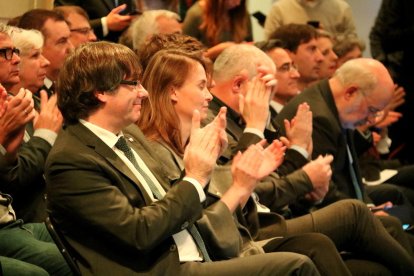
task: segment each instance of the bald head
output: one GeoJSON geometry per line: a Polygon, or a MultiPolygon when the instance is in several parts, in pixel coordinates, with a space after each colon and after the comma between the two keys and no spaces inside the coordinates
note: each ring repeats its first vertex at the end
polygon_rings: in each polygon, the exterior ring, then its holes
{"type": "Polygon", "coordinates": [[[275,74],[276,70],[275,65],[269,56],[261,50],[252,45],[244,44],[237,44],[226,49],[218,56],[214,63],[213,79],[216,85],[211,90],[212,94],[218,98],[234,111],[239,112],[239,96],[246,94],[249,83],[253,77],[257,75],[259,65],[266,69],[268,74],[275,74]]]}
{"type": "Polygon", "coordinates": [[[394,83],[386,67],[380,62],[376,60],[368,58],[359,58],[357,59],[350,60],[343,64],[336,72],[334,76],[344,86],[355,84],[367,95],[372,95],[373,97],[377,97],[385,101],[389,101],[392,96],[392,92],[394,88],[394,83]]]}
{"type": "Polygon", "coordinates": [[[393,95],[394,83],[388,71],[383,64],[376,60],[365,58],[358,58],[346,62],[339,68],[329,82],[338,111],[340,119],[344,128],[351,128],[368,123],[374,123],[376,114],[387,106],[391,100],[393,95]]]}
{"type": "Polygon", "coordinates": [[[247,73],[249,79],[250,79],[257,74],[257,65],[263,65],[269,67],[272,71],[276,71],[273,61],[263,51],[252,45],[246,44],[238,44],[227,48],[218,56],[214,63],[214,69],[213,78],[216,83],[229,80],[240,74],[243,71],[247,73]]]}

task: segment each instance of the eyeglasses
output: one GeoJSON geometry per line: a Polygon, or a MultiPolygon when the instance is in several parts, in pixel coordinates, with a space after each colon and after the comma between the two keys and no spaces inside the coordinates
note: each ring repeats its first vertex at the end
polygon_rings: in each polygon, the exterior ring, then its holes
{"type": "Polygon", "coordinates": [[[290,72],[294,71],[298,71],[298,69],[296,65],[292,63],[286,63],[284,64],[278,68],[277,67],[277,72],[282,73],[290,72]]]}
{"type": "Polygon", "coordinates": [[[80,28],[70,29],[71,32],[75,32],[85,35],[87,35],[92,32],[92,33],[94,32],[92,28],[88,27],[83,27],[85,28],[80,28]]]}
{"type": "Polygon", "coordinates": [[[133,86],[135,88],[133,89],[137,89],[141,84],[140,81],[136,80],[122,80],[121,79],[120,84],[133,86]]]}
{"type": "Polygon", "coordinates": [[[1,48],[0,50],[0,54],[7,60],[11,60],[13,58],[13,54],[20,55],[20,50],[16,48],[12,48],[9,47],[5,48],[1,48]]]}
{"type": "Polygon", "coordinates": [[[369,104],[368,101],[367,95],[363,92],[361,90],[361,93],[364,99],[367,106],[368,114],[368,116],[374,117],[378,117],[382,116],[382,109],[377,108],[369,104]]]}

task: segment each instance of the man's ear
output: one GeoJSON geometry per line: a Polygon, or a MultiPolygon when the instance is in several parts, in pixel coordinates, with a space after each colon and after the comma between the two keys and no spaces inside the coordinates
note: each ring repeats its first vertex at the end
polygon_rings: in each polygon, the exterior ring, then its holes
{"type": "Polygon", "coordinates": [[[108,101],[108,98],[104,91],[95,91],[94,93],[96,98],[101,102],[104,103],[108,101]]]}
{"type": "Polygon", "coordinates": [[[346,100],[348,100],[356,96],[359,89],[357,86],[353,85],[350,85],[352,86],[348,86],[345,90],[345,92],[344,96],[346,100]]]}
{"type": "Polygon", "coordinates": [[[232,92],[237,94],[241,93],[243,84],[244,84],[247,79],[245,76],[241,75],[238,75],[234,77],[232,83],[232,92]]]}

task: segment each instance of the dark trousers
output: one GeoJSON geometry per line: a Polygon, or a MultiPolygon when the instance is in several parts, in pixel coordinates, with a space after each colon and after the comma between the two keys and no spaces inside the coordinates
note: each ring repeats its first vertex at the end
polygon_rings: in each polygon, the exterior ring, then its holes
{"type": "MultiPolygon", "coordinates": [[[[357,200],[342,200],[304,216],[287,220],[287,234],[291,235],[309,232],[315,232],[322,233],[329,237],[334,243],[339,251],[349,251],[368,258],[382,264],[398,275],[414,275],[414,265],[413,256],[395,239],[389,234],[379,219],[374,216],[369,210],[364,203],[357,200]]],[[[387,217],[382,219],[384,220],[398,223],[398,220],[391,217],[387,217]]],[[[400,224],[399,224],[396,235],[404,235],[400,224]]],[[[401,242],[405,244],[404,236],[398,238],[402,239],[401,242]]]]}
{"type": "Polygon", "coordinates": [[[40,276],[42,270],[51,275],[73,275],[65,260],[50,236],[44,224],[38,223],[23,224],[21,220],[0,229],[0,255],[21,261],[20,263],[9,259],[1,259],[3,269],[19,269],[24,265],[37,272],[40,276]],[[16,265],[15,267],[9,266],[12,261],[12,265],[16,265]]]}

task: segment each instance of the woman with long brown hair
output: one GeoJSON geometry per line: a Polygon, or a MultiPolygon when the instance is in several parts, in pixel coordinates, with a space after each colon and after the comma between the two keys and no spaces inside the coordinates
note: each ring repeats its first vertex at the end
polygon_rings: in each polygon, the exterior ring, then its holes
{"type": "Polygon", "coordinates": [[[203,42],[206,46],[211,47],[223,42],[231,41],[232,42],[239,43],[245,41],[253,41],[250,17],[246,5],[246,0],[200,0],[189,9],[183,23],[183,32],[196,38],[203,42]]]}

